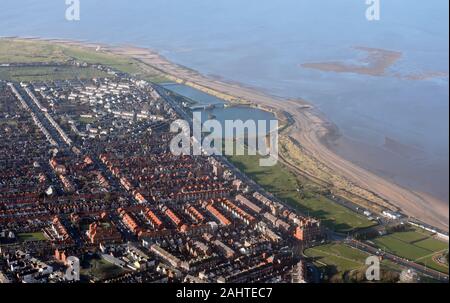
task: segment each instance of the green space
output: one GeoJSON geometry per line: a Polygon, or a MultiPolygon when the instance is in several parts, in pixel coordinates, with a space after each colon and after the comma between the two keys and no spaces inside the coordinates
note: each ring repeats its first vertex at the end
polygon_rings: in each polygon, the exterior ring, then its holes
{"type": "Polygon", "coordinates": [[[244,172],[267,190],[282,200],[296,208],[304,214],[312,216],[321,220],[324,225],[338,232],[348,232],[356,229],[365,228],[376,224],[365,217],[352,211],[347,208],[340,205],[324,196],[313,187],[298,178],[285,167],[279,163],[271,167],[263,167],[259,165],[260,156],[246,156],[233,156],[229,157],[230,161],[234,163],[240,170],[244,172]]]}
{"type": "Polygon", "coordinates": [[[134,74],[141,72],[141,68],[139,67],[138,62],[132,59],[112,54],[111,53],[99,52],[88,50],[78,47],[74,47],[62,46],[63,54],[71,58],[85,62],[91,64],[101,64],[127,73],[134,74]]]}
{"type": "MultiPolygon", "coordinates": [[[[342,282],[347,279],[353,280],[358,279],[364,281],[364,275],[366,268],[365,262],[369,254],[356,249],[344,244],[336,243],[331,243],[306,249],[304,253],[307,257],[311,258],[320,271],[326,275],[331,282],[342,282]]],[[[398,266],[389,261],[384,260],[381,262],[382,280],[395,279],[400,269],[398,266]]]]}
{"type": "Polygon", "coordinates": [[[91,124],[93,123],[97,120],[96,117],[82,117],[80,116],[77,118],[78,122],[85,124],[91,124]]]}
{"type": "MultiPolygon", "coordinates": [[[[16,127],[18,124],[17,120],[11,119],[5,119],[1,121],[0,122],[0,126],[3,127],[9,126],[12,127],[16,127]]],[[[2,107],[0,104],[0,112],[2,111],[2,107]]]]}
{"type": "Polygon", "coordinates": [[[0,63],[36,63],[41,62],[48,63],[55,62],[62,63],[71,60],[77,60],[88,63],[95,64],[103,64],[127,72],[134,73],[139,71],[138,63],[134,60],[121,56],[101,51],[97,51],[80,47],[42,41],[32,40],[0,39],[0,63]]]}
{"type": "Polygon", "coordinates": [[[48,62],[62,62],[67,60],[67,57],[63,53],[61,48],[53,44],[34,41],[24,41],[5,39],[0,39],[0,63],[25,63],[48,62]]]}
{"type": "Polygon", "coordinates": [[[86,79],[91,78],[108,77],[108,74],[91,67],[86,67],[64,66],[58,66],[44,66],[22,67],[0,67],[0,80],[4,80],[21,82],[40,81],[67,80],[70,79],[86,79]]]}
{"type": "Polygon", "coordinates": [[[333,243],[331,244],[327,244],[320,246],[313,247],[305,250],[305,255],[314,259],[314,263],[319,267],[328,266],[335,266],[338,273],[339,272],[343,272],[360,268],[365,266],[365,261],[369,254],[363,252],[353,248],[344,244],[337,244],[333,243]]]}
{"type": "Polygon", "coordinates": [[[172,81],[170,80],[163,75],[148,75],[148,76],[144,74],[142,77],[143,79],[154,83],[167,83],[172,81]]]}
{"type": "Polygon", "coordinates": [[[441,272],[449,274],[449,269],[448,264],[443,264],[438,262],[434,260],[434,253],[433,255],[429,255],[419,259],[418,262],[428,267],[441,272]]]}
{"type": "MultiPolygon", "coordinates": [[[[138,61],[128,57],[114,54],[107,52],[102,49],[98,50],[88,49],[78,46],[61,44],[35,40],[5,39],[0,39],[0,64],[19,63],[36,63],[40,62],[47,63],[53,62],[62,63],[72,60],[94,64],[100,64],[111,67],[123,72],[131,74],[146,80],[157,82],[169,82],[163,75],[149,66],[145,65],[138,61]]],[[[28,80],[33,76],[23,79],[28,80]]],[[[86,76],[90,76],[89,72],[86,76]]]]}
{"type": "Polygon", "coordinates": [[[42,241],[46,240],[46,238],[42,232],[35,232],[31,233],[21,233],[17,235],[17,237],[21,242],[28,241],[42,241]]]}
{"type": "Polygon", "coordinates": [[[433,256],[441,254],[448,250],[448,243],[443,242],[434,238],[430,233],[416,228],[411,228],[410,230],[403,232],[397,232],[376,238],[377,239],[371,240],[381,249],[407,259],[439,271],[448,273],[448,266],[441,265],[433,260],[433,256]]]}
{"type": "Polygon", "coordinates": [[[428,238],[426,239],[415,243],[416,246],[429,250],[433,251],[437,251],[448,250],[449,248],[449,244],[442,241],[437,240],[433,238],[428,238]]]}
{"type": "Polygon", "coordinates": [[[410,242],[415,242],[429,238],[430,235],[431,237],[431,233],[428,232],[423,230],[412,228],[410,229],[405,230],[407,231],[402,231],[391,233],[392,237],[400,239],[403,241],[410,242]]]}
{"type": "Polygon", "coordinates": [[[409,243],[391,236],[383,236],[382,238],[376,239],[372,242],[375,242],[379,248],[395,254],[413,261],[430,253],[428,250],[421,248],[409,243]]]}
{"type": "Polygon", "coordinates": [[[81,262],[81,268],[80,272],[81,276],[88,279],[88,280],[93,279],[94,276],[96,280],[101,280],[111,278],[119,275],[127,271],[98,257],[93,257],[88,259],[81,262]]]}

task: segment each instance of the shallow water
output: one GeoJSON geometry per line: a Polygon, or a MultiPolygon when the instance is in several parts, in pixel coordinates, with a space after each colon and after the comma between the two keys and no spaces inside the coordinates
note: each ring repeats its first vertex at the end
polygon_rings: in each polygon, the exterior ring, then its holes
{"type": "Polygon", "coordinates": [[[131,2],[123,0],[81,0],[81,22],[69,22],[64,19],[65,9],[64,1],[2,0],[0,4],[0,36],[34,36],[77,39],[116,44],[129,44],[156,49],[169,59],[207,74],[242,83],[282,97],[303,98],[311,102],[351,140],[351,148],[339,146],[334,147],[342,155],[403,185],[431,193],[448,202],[448,185],[449,133],[449,112],[448,77],[415,81],[398,79],[392,76],[381,77],[344,73],[333,73],[301,68],[302,63],[342,60],[352,63],[363,55],[351,48],[358,45],[395,50],[403,53],[402,59],[389,69],[390,74],[399,73],[403,75],[432,72],[448,72],[448,1],[398,0],[381,1],[381,21],[369,23],[365,18],[365,0],[214,0],[136,0],[131,2]],[[398,143],[399,148],[385,147],[386,138],[398,143]],[[412,156],[403,152],[409,148],[419,151],[412,156]]]}
{"type": "Polygon", "coordinates": [[[256,108],[241,106],[223,107],[227,103],[216,97],[202,92],[185,85],[178,84],[163,85],[168,89],[188,98],[196,102],[196,105],[216,105],[218,106],[211,109],[197,110],[194,111],[201,114],[202,123],[209,119],[214,119],[220,122],[223,128],[222,136],[226,139],[241,138],[248,137],[248,134],[243,130],[238,129],[232,134],[226,134],[225,129],[226,121],[232,121],[241,120],[245,123],[247,121],[254,121],[256,125],[256,131],[259,131],[258,126],[258,121],[264,122],[266,127],[260,132],[267,134],[269,129],[270,121],[275,120],[275,116],[273,114],[256,108]]]}

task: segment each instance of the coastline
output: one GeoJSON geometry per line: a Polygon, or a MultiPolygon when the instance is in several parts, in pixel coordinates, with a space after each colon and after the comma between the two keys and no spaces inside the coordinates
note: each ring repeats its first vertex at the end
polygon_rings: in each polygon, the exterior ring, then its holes
{"type": "Polygon", "coordinates": [[[183,66],[170,62],[156,52],[149,49],[130,46],[112,46],[80,41],[74,41],[63,39],[43,39],[35,37],[31,38],[13,38],[19,40],[44,41],[94,50],[100,45],[102,51],[131,58],[154,70],[158,71],[172,81],[190,86],[235,104],[251,106],[274,113],[282,121],[291,120],[285,129],[280,133],[280,144],[284,144],[282,151],[283,160],[321,179],[338,188],[337,194],[342,194],[341,188],[370,202],[380,206],[394,210],[400,210],[406,214],[432,225],[448,231],[448,205],[429,195],[404,188],[343,158],[334,152],[326,142],[331,139],[334,128],[313,106],[302,100],[287,100],[266,94],[248,87],[235,83],[210,78],[183,66]],[[298,142],[301,147],[295,146],[298,142]]]}

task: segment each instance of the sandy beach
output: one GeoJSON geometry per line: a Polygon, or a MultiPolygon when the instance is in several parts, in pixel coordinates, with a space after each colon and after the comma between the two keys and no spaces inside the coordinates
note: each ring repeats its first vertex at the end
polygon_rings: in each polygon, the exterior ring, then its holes
{"type": "MultiPolygon", "coordinates": [[[[102,45],[100,51],[107,52],[130,57],[142,63],[142,68],[157,71],[172,81],[185,84],[231,102],[249,104],[273,112],[281,119],[285,119],[288,112],[290,119],[289,127],[285,128],[280,135],[280,143],[287,144],[284,157],[287,161],[317,178],[321,179],[341,190],[348,191],[364,200],[382,207],[394,210],[400,210],[404,213],[428,224],[449,231],[449,208],[448,201],[441,201],[424,193],[413,191],[399,186],[341,157],[327,147],[327,140],[330,140],[330,123],[308,103],[301,100],[286,100],[265,94],[259,91],[233,83],[207,77],[191,69],[172,63],[152,50],[130,46],[113,47],[102,45]],[[302,146],[295,150],[295,142],[302,146]],[[298,163],[309,163],[303,167],[298,163]]],[[[86,43],[62,40],[50,40],[54,42],[95,49],[100,45],[91,43],[86,43]]],[[[376,74],[384,72],[385,65],[375,67],[376,74]]],[[[397,60],[398,54],[391,54],[391,61],[397,60]]]]}
{"type": "Polygon", "coordinates": [[[123,47],[110,50],[115,53],[133,57],[176,78],[184,80],[187,84],[192,83],[228,95],[228,100],[234,97],[240,101],[245,100],[276,112],[287,112],[291,114],[295,122],[284,135],[296,139],[307,152],[328,168],[359,186],[372,192],[397,207],[410,216],[417,218],[431,225],[448,230],[449,212],[448,205],[424,193],[414,192],[394,184],[338,156],[325,146],[323,140],[329,132],[328,122],[315,113],[314,109],[302,101],[284,100],[232,83],[228,83],[208,78],[193,71],[174,64],[155,53],[146,49],[131,47],[123,47]]]}

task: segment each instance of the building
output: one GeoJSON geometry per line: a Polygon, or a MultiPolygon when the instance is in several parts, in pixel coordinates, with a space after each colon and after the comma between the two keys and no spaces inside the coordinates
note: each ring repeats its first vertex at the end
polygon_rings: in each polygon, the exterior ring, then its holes
{"type": "Polygon", "coordinates": [[[182,262],[181,260],[170,253],[158,245],[156,244],[154,244],[150,246],[150,251],[152,252],[165,261],[176,268],[180,267],[182,262]]]}
{"type": "Polygon", "coordinates": [[[292,270],[291,277],[291,282],[294,283],[306,283],[306,267],[303,261],[299,261],[296,265],[294,265],[292,270]]]}
{"type": "Polygon", "coordinates": [[[321,236],[321,229],[320,222],[314,219],[308,218],[306,218],[301,221],[299,225],[295,228],[294,235],[295,238],[302,241],[309,241],[317,239],[321,236]]]}
{"type": "Polygon", "coordinates": [[[119,243],[122,241],[122,237],[119,231],[112,224],[105,222],[94,222],[89,225],[89,229],[87,233],[89,240],[92,244],[109,243],[119,243]]]}
{"type": "Polygon", "coordinates": [[[60,217],[55,217],[52,222],[51,227],[49,231],[50,235],[48,236],[55,241],[66,242],[71,242],[72,240],[66,228],[59,218],[60,217]]]}
{"type": "Polygon", "coordinates": [[[227,218],[215,208],[212,204],[208,204],[206,207],[207,210],[219,221],[222,225],[227,226],[231,225],[231,221],[227,218]]]}
{"type": "Polygon", "coordinates": [[[254,203],[249,200],[242,195],[240,194],[236,196],[236,200],[243,205],[244,205],[253,211],[258,214],[261,213],[262,209],[262,208],[258,206],[254,203]]]}

